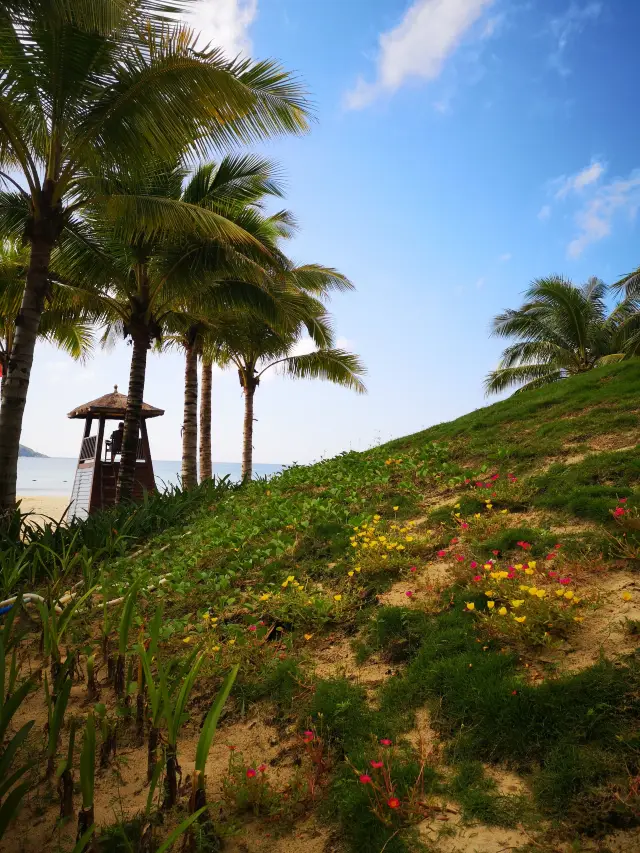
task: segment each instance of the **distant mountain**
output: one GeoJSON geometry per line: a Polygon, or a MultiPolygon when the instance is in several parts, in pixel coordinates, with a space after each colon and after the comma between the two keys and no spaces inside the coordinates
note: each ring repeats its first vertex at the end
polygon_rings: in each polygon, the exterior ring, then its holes
{"type": "Polygon", "coordinates": [[[20,445],[19,448],[19,457],[26,457],[49,458],[44,454],[40,453],[26,446],[20,445]]]}

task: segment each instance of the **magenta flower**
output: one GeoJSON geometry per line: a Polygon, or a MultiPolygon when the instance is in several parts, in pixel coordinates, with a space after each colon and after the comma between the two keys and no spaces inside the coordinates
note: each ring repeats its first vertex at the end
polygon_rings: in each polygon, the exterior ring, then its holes
{"type": "Polygon", "coordinates": [[[246,772],[246,777],[249,778],[254,778],[256,775],[256,770],[252,768],[248,768],[246,772]]]}
{"type": "Polygon", "coordinates": [[[460,540],[456,537],[455,537],[450,540],[450,544],[457,544],[459,541],[460,540]]]}
{"type": "Polygon", "coordinates": [[[446,551],[445,550],[441,550],[437,552],[437,554],[439,557],[443,557],[446,555],[446,551]]]}
{"type": "Polygon", "coordinates": [[[559,583],[565,585],[567,585],[571,583],[571,578],[567,577],[559,579],[559,583]]]}
{"type": "Polygon", "coordinates": [[[619,503],[624,504],[626,503],[628,499],[626,498],[620,498],[619,501],[619,503]]]}
{"type": "Polygon", "coordinates": [[[473,560],[470,564],[470,568],[472,569],[476,569],[478,565],[478,563],[474,561],[473,560]]]}
{"type": "Polygon", "coordinates": [[[386,746],[391,746],[392,744],[392,740],[385,738],[384,738],[379,741],[381,745],[386,746]]]}
{"type": "Polygon", "coordinates": [[[360,783],[365,784],[371,783],[372,779],[371,778],[368,774],[361,774],[359,778],[360,783]]]}
{"type": "Polygon", "coordinates": [[[468,523],[464,522],[462,522],[460,526],[462,527],[460,528],[467,530],[469,526],[468,523]]]}
{"type": "Polygon", "coordinates": [[[267,765],[264,763],[263,763],[259,765],[257,769],[260,773],[264,773],[267,769],[267,765]]]}
{"type": "Polygon", "coordinates": [[[413,596],[413,592],[411,590],[407,590],[405,593],[405,595],[409,598],[411,598],[413,596]]]}
{"type": "Polygon", "coordinates": [[[417,571],[417,567],[416,566],[412,566],[411,568],[410,566],[410,570],[413,574],[414,573],[417,571]]]}
{"type": "Polygon", "coordinates": [[[477,575],[473,577],[474,582],[479,582],[482,580],[482,576],[478,575],[477,575]]]}
{"type": "Polygon", "coordinates": [[[558,576],[558,572],[554,571],[550,571],[549,570],[548,575],[550,578],[554,578],[558,576]]]}
{"type": "Polygon", "coordinates": [[[252,632],[256,632],[257,630],[257,626],[255,625],[250,625],[248,628],[248,630],[252,632]]]}
{"type": "Polygon", "coordinates": [[[456,560],[459,562],[464,562],[464,557],[461,555],[456,555],[456,560]]]}
{"type": "Polygon", "coordinates": [[[614,517],[620,517],[624,515],[626,510],[621,507],[617,507],[613,512],[614,517]]]}
{"type": "Polygon", "coordinates": [[[370,765],[375,769],[381,769],[384,765],[385,764],[381,761],[377,761],[374,760],[370,761],[370,765]]]}

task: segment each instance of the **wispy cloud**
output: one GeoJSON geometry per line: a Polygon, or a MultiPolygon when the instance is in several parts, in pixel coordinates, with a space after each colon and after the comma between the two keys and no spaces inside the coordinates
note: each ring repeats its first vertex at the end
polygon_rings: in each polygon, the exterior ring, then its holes
{"type": "Polygon", "coordinates": [[[555,192],[555,199],[561,199],[566,198],[571,192],[579,192],[597,182],[607,169],[607,164],[599,160],[593,160],[590,164],[575,174],[568,176],[563,176],[557,179],[553,182],[557,188],[555,192]]]}
{"type": "MultiPolygon", "coordinates": [[[[439,76],[447,59],[458,47],[465,36],[488,8],[493,4],[494,0],[414,0],[398,25],[380,36],[375,80],[370,82],[359,76],[354,88],[346,95],[345,104],[350,109],[362,109],[384,94],[394,94],[408,79],[433,80],[439,76]]],[[[496,30],[498,23],[497,18],[492,26],[488,21],[482,36],[489,37],[496,30]]]]}
{"type": "Polygon", "coordinates": [[[579,257],[588,246],[603,239],[611,234],[614,218],[619,215],[625,215],[631,219],[635,217],[640,206],[640,170],[636,169],[627,178],[617,178],[597,188],[594,194],[576,214],[575,219],[579,231],[576,237],[570,242],[567,250],[570,257],[574,258],[579,257]]]}
{"type": "Polygon", "coordinates": [[[499,262],[501,263],[505,263],[511,260],[512,256],[512,254],[507,252],[507,253],[502,254],[499,258],[499,262]]]}
{"type": "Polygon", "coordinates": [[[221,47],[231,58],[241,54],[249,54],[252,46],[248,31],[256,18],[258,10],[258,0],[200,0],[192,5],[185,20],[195,30],[201,33],[199,44],[203,46],[209,43],[213,46],[221,47]]]}
{"type": "Polygon", "coordinates": [[[599,17],[602,10],[602,3],[595,0],[584,3],[572,2],[563,13],[551,19],[549,23],[549,31],[554,44],[553,49],[549,57],[549,64],[563,76],[568,76],[571,72],[566,62],[566,50],[572,39],[583,31],[588,24],[592,23],[599,17]]]}
{"type": "Polygon", "coordinates": [[[543,205],[538,213],[538,217],[541,221],[545,221],[550,218],[552,210],[551,205],[545,204],[547,205],[543,205]]]}

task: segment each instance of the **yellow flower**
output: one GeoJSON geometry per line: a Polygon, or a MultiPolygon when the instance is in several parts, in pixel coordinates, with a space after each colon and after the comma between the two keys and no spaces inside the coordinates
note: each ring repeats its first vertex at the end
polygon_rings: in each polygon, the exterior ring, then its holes
{"type": "Polygon", "coordinates": [[[392,461],[391,459],[387,459],[385,462],[385,465],[391,465],[392,461]]]}
{"type": "Polygon", "coordinates": [[[402,527],[400,529],[401,534],[402,533],[406,533],[408,529],[407,528],[406,526],[402,527]]]}
{"type": "Polygon", "coordinates": [[[555,593],[557,597],[562,597],[564,593],[562,589],[557,589],[556,588],[555,593]]]}
{"type": "Polygon", "coordinates": [[[205,622],[209,621],[211,617],[209,612],[205,612],[202,617],[205,622]]]}
{"type": "Polygon", "coordinates": [[[507,614],[507,608],[503,606],[498,610],[499,615],[504,616],[507,614]]]}
{"type": "Polygon", "coordinates": [[[308,606],[312,605],[312,601],[310,600],[309,599],[306,603],[306,606],[308,606]]]}
{"type": "Polygon", "coordinates": [[[529,590],[529,587],[526,585],[520,585],[519,588],[520,591],[525,591],[525,592],[529,590]]]}
{"type": "Polygon", "coordinates": [[[405,540],[406,542],[410,542],[413,541],[414,537],[412,536],[406,536],[405,540]]]}
{"type": "Polygon", "coordinates": [[[520,617],[514,617],[515,621],[521,624],[525,622],[527,617],[526,616],[522,616],[520,617]]]}
{"type": "Polygon", "coordinates": [[[378,521],[381,519],[381,516],[377,514],[373,516],[373,520],[377,522],[378,521]]]}
{"type": "Polygon", "coordinates": [[[399,510],[399,506],[394,506],[393,509],[394,512],[397,512],[399,510]]]}
{"type": "Polygon", "coordinates": [[[235,638],[231,638],[233,639],[228,640],[228,644],[230,645],[234,645],[236,643],[236,639],[235,638]]]}
{"type": "Polygon", "coordinates": [[[355,571],[351,570],[348,573],[349,578],[354,576],[354,572],[355,571]]]}
{"type": "Polygon", "coordinates": [[[501,509],[501,514],[508,514],[509,510],[507,509],[503,509],[502,511],[501,509]]]}
{"type": "Polygon", "coordinates": [[[455,512],[457,513],[454,513],[454,517],[456,518],[460,518],[460,514],[461,515],[459,512],[455,512]]]}
{"type": "Polygon", "coordinates": [[[478,519],[481,518],[481,514],[480,513],[476,513],[475,515],[474,513],[474,518],[478,519]]]}
{"type": "Polygon", "coordinates": [[[386,542],[387,538],[383,535],[378,537],[378,541],[382,543],[386,542]]]}
{"type": "Polygon", "coordinates": [[[266,493],[267,496],[270,496],[271,495],[271,491],[269,490],[267,490],[266,493]]]}
{"type": "Polygon", "coordinates": [[[508,578],[509,574],[507,571],[502,570],[497,573],[498,578],[500,579],[504,579],[508,578]]]}
{"type": "Polygon", "coordinates": [[[342,600],[342,596],[341,594],[337,594],[333,596],[334,600],[338,602],[342,600]]]}
{"type": "Polygon", "coordinates": [[[211,621],[215,623],[216,622],[218,621],[218,617],[212,617],[211,621]]]}
{"type": "Polygon", "coordinates": [[[295,576],[288,576],[287,579],[287,581],[292,582],[295,580],[295,576]]]}
{"type": "Polygon", "coordinates": [[[523,565],[518,563],[514,565],[514,568],[517,570],[519,570],[523,568],[523,565]]]}
{"type": "Polygon", "coordinates": [[[622,594],[622,599],[626,602],[631,601],[633,597],[631,592],[625,590],[622,594]]]}
{"type": "Polygon", "coordinates": [[[495,602],[491,600],[487,602],[487,606],[490,610],[494,608],[495,606],[495,602]]]}
{"type": "Polygon", "coordinates": [[[466,606],[467,610],[472,611],[475,609],[475,604],[472,602],[466,602],[466,606]]]}
{"type": "Polygon", "coordinates": [[[546,590],[544,589],[538,589],[536,593],[537,597],[541,599],[545,597],[546,595],[546,590]]]}
{"type": "Polygon", "coordinates": [[[456,503],[454,506],[455,509],[459,509],[460,507],[460,503],[456,503]]]}
{"type": "Polygon", "coordinates": [[[492,590],[488,590],[484,593],[487,597],[491,598],[495,596],[496,592],[492,590]]]}
{"type": "Polygon", "coordinates": [[[306,641],[310,640],[313,636],[313,634],[306,634],[305,633],[304,638],[306,641]]]}
{"type": "Polygon", "coordinates": [[[381,555],[381,559],[383,560],[387,560],[388,559],[388,555],[384,554],[385,555],[381,555]]]}
{"type": "Polygon", "coordinates": [[[213,647],[212,650],[215,653],[220,651],[220,646],[217,645],[213,647]]]}
{"type": "Polygon", "coordinates": [[[288,581],[286,581],[281,584],[281,587],[284,589],[288,587],[288,581]]]}
{"type": "Polygon", "coordinates": [[[582,598],[575,597],[575,595],[572,601],[573,604],[577,604],[580,603],[581,599],[582,598]]]}
{"type": "Polygon", "coordinates": [[[529,595],[533,596],[537,596],[538,592],[537,588],[535,586],[531,586],[528,591],[529,595]]]}
{"type": "Polygon", "coordinates": [[[356,541],[356,537],[354,536],[350,536],[352,537],[349,537],[351,542],[352,542],[356,541]]]}
{"type": "Polygon", "coordinates": [[[396,546],[396,550],[400,551],[405,550],[405,546],[401,544],[399,544],[396,546]]]}
{"type": "Polygon", "coordinates": [[[529,568],[527,568],[524,570],[526,575],[532,575],[535,573],[533,569],[529,568]]]}
{"type": "Polygon", "coordinates": [[[359,526],[354,526],[353,529],[354,531],[358,531],[359,530],[359,526]]]}
{"type": "Polygon", "coordinates": [[[361,567],[356,565],[355,570],[356,573],[360,573],[361,571],[361,567]]]}
{"type": "Polygon", "coordinates": [[[192,638],[190,636],[186,636],[188,637],[183,638],[183,643],[187,644],[191,642],[192,638]]]}
{"type": "Polygon", "coordinates": [[[571,600],[574,596],[574,595],[573,591],[569,590],[564,593],[564,598],[568,600],[571,600]]]}
{"type": "Polygon", "coordinates": [[[574,617],[572,621],[581,622],[584,620],[584,617],[574,617]]]}
{"type": "Polygon", "coordinates": [[[358,543],[357,542],[353,542],[351,543],[352,547],[356,548],[358,547],[358,543]]]}
{"type": "Polygon", "coordinates": [[[485,563],[482,567],[486,570],[491,570],[492,568],[492,564],[490,563],[485,563]]]}
{"type": "Polygon", "coordinates": [[[510,603],[513,608],[518,609],[523,603],[524,605],[524,600],[512,600],[510,603]]]}
{"type": "Polygon", "coordinates": [[[536,568],[536,561],[529,561],[528,563],[528,567],[534,569],[536,568]]]}
{"type": "Polygon", "coordinates": [[[491,510],[493,508],[493,504],[491,503],[486,503],[486,508],[487,510],[491,510]]]}

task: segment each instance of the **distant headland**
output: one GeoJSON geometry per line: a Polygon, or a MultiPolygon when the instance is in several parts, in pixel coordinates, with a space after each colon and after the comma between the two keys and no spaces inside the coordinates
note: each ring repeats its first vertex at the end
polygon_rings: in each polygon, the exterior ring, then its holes
{"type": "Polygon", "coordinates": [[[19,457],[26,457],[49,458],[44,454],[40,453],[26,446],[20,445],[19,448],[19,457]]]}

